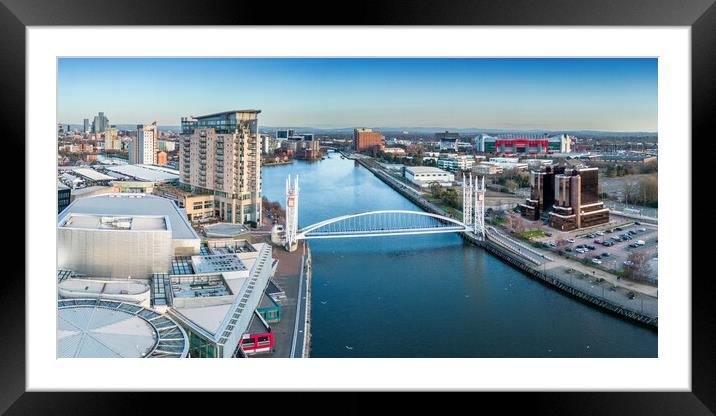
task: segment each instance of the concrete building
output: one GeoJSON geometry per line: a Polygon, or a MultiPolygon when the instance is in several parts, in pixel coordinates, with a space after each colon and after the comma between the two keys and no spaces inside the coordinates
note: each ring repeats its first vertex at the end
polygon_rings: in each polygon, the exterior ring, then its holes
{"type": "Polygon", "coordinates": [[[458,143],[460,137],[458,133],[451,133],[446,131],[444,132],[435,134],[435,138],[439,143],[439,147],[440,151],[452,151],[457,152],[459,149],[458,143]]]}
{"type": "Polygon", "coordinates": [[[603,202],[598,201],[598,168],[573,168],[565,169],[564,173],[555,175],[554,188],[554,202],[552,212],[549,213],[549,224],[554,228],[565,231],[592,226],[609,222],[609,209],[604,208],[603,202]]]}
{"type": "Polygon", "coordinates": [[[83,132],[86,134],[90,132],[90,124],[89,119],[85,118],[83,120],[83,132]]]}
{"type": "Polygon", "coordinates": [[[156,154],[158,135],[158,128],[156,122],[151,123],[153,124],[147,126],[143,125],[137,125],[137,130],[136,137],[130,142],[129,153],[129,164],[157,164],[156,154]]]}
{"type": "Polygon", "coordinates": [[[215,208],[221,220],[232,223],[248,223],[261,224],[261,153],[258,129],[258,115],[261,110],[242,110],[225,112],[196,117],[196,128],[189,134],[183,134],[179,151],[180,172],[180,182],[201,193],[209,193],[215,196],[215,208]]]}
{"type": "Polygon", "coordinates": [[[105,150],[121,150],[122,146],[121,141],[118,136],[118,129],[113,125],[108,127],[107,127],[104,133],[104,146],[105,150]]]}
{"type": "Polygon", "coordinates": [[[179,208],[183,209],[188,220],[193,223],[201,222],[213,219],[217,216],[215,210],[215,200],[213,194],[209,194],[193,193],[180,187],[168,184],[154,187],[153,194],[172,200],[179,208]]]}
{"type": "Polygon", "coordinates": [[[97,277],[148,277],[155,273],[169,273],[171,266],[171,257],[177,255],[193,255],[199,252],[200,239],[187,220],[183,212],[170,200],[146,194],[122,194],[114,193],[75,200],[61,214],[58,220],[57,243],[58,268],[97,277]]]}
{"type": "Polygon", "coordinates": [[[355,128],[353,135],[353,144],[354,150],[359,151],[364,151],[373,149],[375,146],[379,146],[384,144],[384,138],[381,133],[368,128],[355,128]]]}
{"type": "Polygon", "coordinates": [[[404,170],[404,177],[409,181],[422,188],[428,188],[431,184],[436,182],[442,186],[451,186],[455,179],[454,174],[435,167],[411,166],[410,167],[406,166],[404,170]]]}

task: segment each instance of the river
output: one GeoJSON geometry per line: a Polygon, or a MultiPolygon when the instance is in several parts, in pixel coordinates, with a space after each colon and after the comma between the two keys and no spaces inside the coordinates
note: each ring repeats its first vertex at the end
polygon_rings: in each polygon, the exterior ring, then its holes
{"type": "MultiPolygon", "coordinates": [[[[313,258],[312,303],[312,342],[311,357],[657,357],[657,332],[627,321],[580,302],[527,276],[483,250],[465,243],[457,234],[432,234],[434,235],[310,240],[313,258]]],[[[353,161],[344,159],[337,154],[330,154],[327,159],[317,162],[296,161],[291,165],[263,167],[263,192],[268,199],[284,203],[285,178],[288,174],[299,175],[300,192],[299,223],[303,226],[340,215],[380,209],[420,209],[353,161]]]]}

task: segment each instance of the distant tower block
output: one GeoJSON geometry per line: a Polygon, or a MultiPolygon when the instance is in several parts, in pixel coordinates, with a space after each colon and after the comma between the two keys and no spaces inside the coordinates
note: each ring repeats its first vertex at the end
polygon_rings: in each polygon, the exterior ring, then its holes
{"type": "Polygon", "coordinates": [[[292,187],[291,178],[289,174],[286,181],[286,234],[285,247],[287,251],[292,251],[296,250],[297,246],[298,222],[298,209],[299,195],[298,176],[296,176],[292,187]]]}
{"type": "Polygon", "coordinates": [[[485,240],[485,227],[484,223],[485,211],[484,205],[485,201],[485,190],[484,176],[482,176],[481,181],[475,180],[474,187],[474,204],[472,208],[474,214],[473,223],[472,223],[474,232],[479,239],[483,241],[485,240]]]}

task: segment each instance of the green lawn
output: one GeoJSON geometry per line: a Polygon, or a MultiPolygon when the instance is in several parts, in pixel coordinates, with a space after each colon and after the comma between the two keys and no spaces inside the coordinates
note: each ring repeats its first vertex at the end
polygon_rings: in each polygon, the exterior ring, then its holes
{"type": "Polygon", "coordinates": [[[534,231],[527,231],[522,233],[521,236],[526,239],[529,239],[535,237],[541,237],[546,235],[547,234],[543,231],[536,230],[534,231]]]}

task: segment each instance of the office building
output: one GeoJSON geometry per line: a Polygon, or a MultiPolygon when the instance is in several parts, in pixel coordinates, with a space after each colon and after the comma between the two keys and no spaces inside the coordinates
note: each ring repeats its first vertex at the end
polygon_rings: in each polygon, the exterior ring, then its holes
{"type": "Polygon", "coordinates": [[[181,128],[182,134],[192,134],[194,130],[197,126],[198,124],[198,120],[193,117],[181,117],[181,128]]]}
{"type": "Polygon", "coordinates": [[[408,181],[422,188],[428,188],[432,183],[437,183],[442,186],[452,186],[455,179],[452,173],[434,167],[412,166],[406,166],[403,175],[408,181]]]}
{"type": "Polygon", "coordinates": [[[354,131],[353,138],[354,150],[361,151],[370,150],[377,146],[380,146],[384,144],[384,138],[382,134],[378,132],[368,128],[355,128],[354,131]]]}
{"type": "Polygon", "coordinates": [[[85,118],[83,120],[83,132],[85,133],[89,133],[90,131],[90,126],[89,119],[85,118]]]}
{"type": "Polygon", "coordinates": [[[188,220],[193,223],[202,222],[215,218],[214,201],[214,194],[209,194],[193,193],[178,186],[167,184],[157,186],[153,190],[153,194],[172,200],[179,208],[183,209],[186,214],[188,220]]]}
{"type": "Polygon", "coordinates": [[[58,194],[58,213],[60,213],[70,204],[71,192],[71,188],[67,186],[58,180],[57,182],[58,194]]]}
{"type": "Polygon", "coordinates": [[[458,133],[451,133],[447,131],[435,134],[435,138],[439,143],[439,151],[450,151],[457,152],[459,149],[458,145],[460,137],[458,133]]]}
{"type": "Polygon", "coordinates": [[[460,170],[471,170],[475,162],[475,158],[471,156],[465,155],[451,155],[449,156],[439,157],[436,164],[438,168],[444,169],[453,172],[460,170]]]}
{"type": "Polygon", "coordinates": [[[196,117],[196,127],[191,134],[183,134],[179,150],[180,182],[189,186],[195,191],[213,194],[215,198],[215,209],[220,219],[231,223],[246,223],[261,224],[261,153],[258,129],[258,115],[261,110],[242,110],[225,112],[196,117]]]}
{"type": "Polygon", "coordinates": [[[129,151],[129,164],[156,164],[156,143],[158,139],[158,128],[156,122],[151,123],[153,124],[147,126],[143,125],[137,125],[136,137],[130,142],[129,151]]]}
{"type": "Polygon", "coordinates": [[[609,209],[604,208],[603,202],[598,202],[598,168],[572,168],[565,169],[564,173],[555,175],[554,188],[554,202],[552,212],[549,213],[549,224],[554,228],[565,231],[592,226],[609,222],[609,209]]]}
{"type": "Polygon", "coordinates": [[[475,138],[475,143],[476,151],[486,153],[522,153],[529,154],[552,153],[568,153],[572,151],[572,144],[575,138],[566,134],[551,136],[536,134],[506,134],[494,136],[483,134],[475,138]]]}
{"type": "Polygon", "coordinates": [[[534,170],[530,172],[530,197],[526,199],[525,203],[520,205],[521,215],[531,220],[536,220],[547,216],[548,212],[552,210],[555,199],[555,175],[564,173],[565,167],[545,167],[539,170],[534,170]]]}
{"type": "Polygon", "coordinates": [[[97,134],[104,133],[109,124],[109,121],[103,112],[99,112],[97,116],[94,117],[92,124],[92,133],[97,134]]]}

